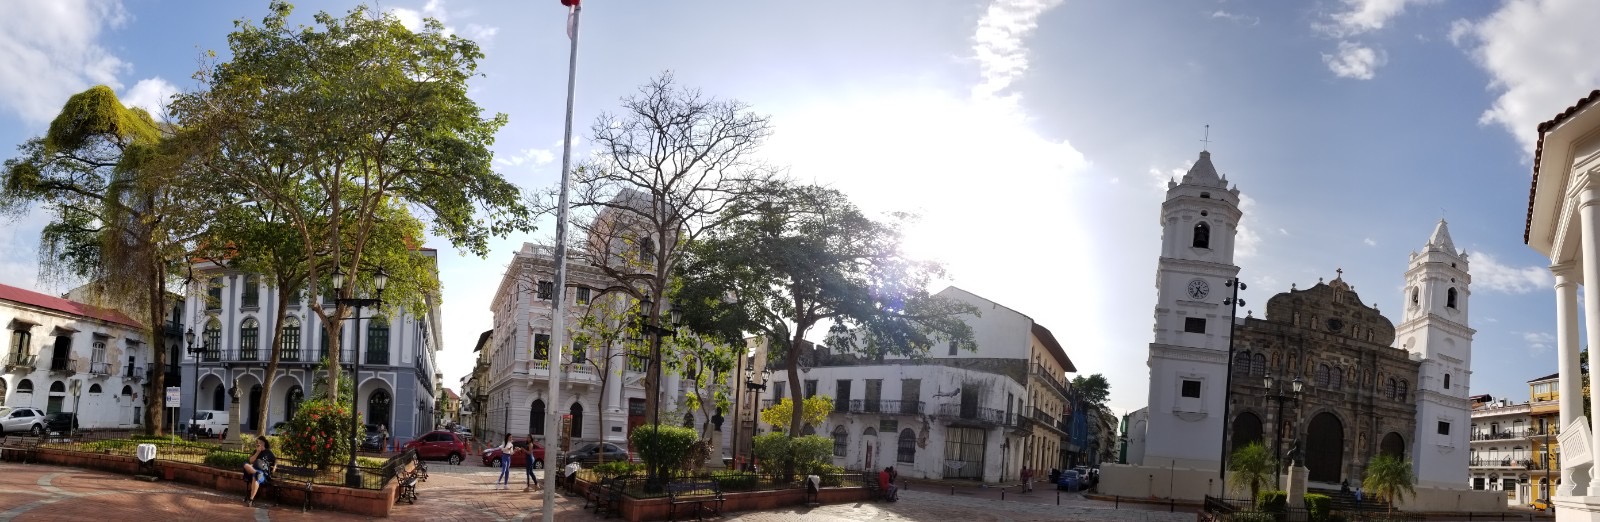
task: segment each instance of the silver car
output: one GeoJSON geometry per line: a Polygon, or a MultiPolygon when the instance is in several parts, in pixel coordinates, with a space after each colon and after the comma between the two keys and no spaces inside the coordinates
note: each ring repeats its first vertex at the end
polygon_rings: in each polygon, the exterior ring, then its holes
{"type": "Polygon", "coordinates": [[[26,407],[0,407],[0,433],[27,432],[36,436],[41,434],[45,429],[45,413],[36,408],[26,407]]]}

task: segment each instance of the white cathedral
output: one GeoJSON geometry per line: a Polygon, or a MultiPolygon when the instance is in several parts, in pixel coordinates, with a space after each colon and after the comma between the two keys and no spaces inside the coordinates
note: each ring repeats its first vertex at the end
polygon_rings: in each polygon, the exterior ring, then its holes
{"type": "MultiPolygon", "coordinates": [[[[1232,308],[1227,303],[1240,270],[1234,259],[1235,241],[1241,217],[1239,189],[1217,173],[1208,152],[1203,152],[1181,180],[1171,180],[1161,209],[1162,243],[1157,269],[1154,338],[1148,353],[1150,379],[1147,409],[1129,416],[1127,464],[1103,467],[1103,494],[1200,500],[1204,495],[1221,496],[1224,429],[1230,417],[1227,389],[1233,388],[1237,406],[1241,393],[1261,393],[1261,359],[1255,368],[1234,368],[1231,385],[1229,363],[1241,350],[1233,345],[1232,308]]],[[[1402,410],[1416,418],[1404,420],[1403,449],[1383,447],[1413,461],[1419,495],[1407,508],[1454,509],[1440,504],[1447,495],[1454,505],[1458,494],[1480,497],[1468,489],[1469,386],[1473,330],[1468,326],[1469,276],[1467,254],[1456,249],[1442,220],[1422,250],[1411,254],[1405,277],[1405,320],[1395,327],[1369,306],[1378,335],[1369,332],[1362,341],[1394,344],[1372,345],[1372,350],[1391,350],[1384,355],[1392,361],[1386,391],[1382,374],[1355,364],[1347,369],[1352,378],[1347,387],[1339,369],[1340,397],[1372,397],[1385,393],[1413,403],[1402,410]]],[[[1324,328],[1314,315],[1303,319],[1297,311],[1292,322],[1280,317],[1289,328],[1319,328],[1353,338],[1352,330],[1331,319],[1324,328]]],[[[1377,452],[1378,442],[1348,433],[1337,439],[1344,458],[1364,456],[1362,444],[1377,452]]],[[[1272,366],[1310,380],[1313,353],[1304,355],[1303,366],[1290,354],[1282,364],[1274,352],[1272,366]]],[[[1336,278],[1328,284],[1354,295],[1353,288],[1336,278]]],[[[1495,500],[1485,496],[1468,501],[1486,507],[1495,500]]],[[[1347,419],[1342,431],[1355,432],[1357,419],[1347,419]]],[[[1302,295],[1313,294],[1319,287],[1297,291],[1302,295]]],[[[1273,304],[1294,292],[1274,296],[1273,304]]],[[[1290,446],[1290,435],[1284,435],[1283,447],[1290,446]]],[[[1293,432],[1302,433],[1309,428],[1302,424],[1293,432]]]]}

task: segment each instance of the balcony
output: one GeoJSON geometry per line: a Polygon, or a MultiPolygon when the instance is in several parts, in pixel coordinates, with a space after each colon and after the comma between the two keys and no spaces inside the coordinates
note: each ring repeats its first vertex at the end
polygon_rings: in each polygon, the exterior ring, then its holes
{"type": "Polygon", "coordinates": [[[854,413],[872,413],[898,415],[919,415],[925,412],[923,401],[881,400],[849,400],[849,412],[854,413]]]}
{"type": "Polygon", "coordinates": [[[221,355],[221,350],[218,348],[210,348],[202,351],[202,362],[220,362],[222,358],[221,355]]]}
{"type": "Polygon", "coordinates": [[[1033,415],[1034,420],[1046,426],[1058,427],[1055,417],[1047,413],[1043,410],[1039,408],[1034,408],[1033,415]]]}
{"type": "Polygon", "coordinates": [[[16,372],[20,370],[24,373],[33,371],[36,367],[37,357],[36,355],[17,353],[12,353],[8,359],[4,370],[8,373],[16,372]]]}
{"type": "Polygon", "coordinates": [[[1470,441],[1510,440],[1511,439],[1524,438],[1525,433],[1508,431],[1502,431],[1498,432],[1486,432],[1470,433],[1470,441]]]}
{"type": "Polygon", "coordinates": [[[182,335],[182,324],[176,321],[167,321],[165,324],[164,333],[168,336],[178,336],[182,335]]]}
{"type": "Polygon", "coordinates": [[[124,374],[124,378],[132,382],[141,382],[145,380],[147,374],[144,365],[128,365],[124,374]]]}
{"type": "Polygon", "coordinates": [[[1062,375],[1054,375],[1041,364],[1034,364],[1033,373],[1042,380],[1048,382],[1050,386],[1060,393],[1064,396],[1070,396],[1070,387],[1067,383],[1062,375]]]}
{"type": "Polygon", "coordinates": [[[365,360],[363,364],[380,365],[388,365],[390,360],[389,353],[386,349],[383,351],[367,351],[365,354],[365,360]]]}
{"type": "Polygon", "coordinates": [[[281,349],[279,358],[280,362],[300,362],[301,360],[302,350],[298,349],[281,349]]]}
{"type": "Polygon", "coordinates": [[[1553,439],[1559,436],[1559,427],[1555,426],[1550,426],[1545,429],[1533,428],[1526,430],[1526,436],[1530,438],[1541,438],[1548,436],[1553,439]]]}
{"type": "Polygon", "coordinates": [[[90,374],[97,376],[105,376],[110,374],[110,364],[105,362],[91,362],[90,367],[90,374]]]}
{"type": "Polygon", "coordinates": [[[255,361],[259,359],[259,350],[254,347],[244,347],[240,349],[238,360],[245,361],[255,361]]]}
{"type": "Polygon", "coordinates": [[[63,374],[69,376],[76,373],[76,360],[69,357],[54,357],[50,359],[50,372],[54,373],[63,374]]]}
{"type": "Polygon", "coordinates": [[[1503,458],[1499,459],[1477,458],[1473,458],[1469,460],[1469,467],[1490,468],[1509,468],[1529,470],[1543,470],[1544,466],[1540,462],[1530,459],[1525,459],[1503,458]]]}
{"type": "Polygon", "coordinates": [[[964,407],[960,404],[953,403],[940,405],[939,415],[949,419],[993,426],[1015,426],[1017,421],[1015,417],[1001,410],[991,408],[975,407],[964,407]]]}

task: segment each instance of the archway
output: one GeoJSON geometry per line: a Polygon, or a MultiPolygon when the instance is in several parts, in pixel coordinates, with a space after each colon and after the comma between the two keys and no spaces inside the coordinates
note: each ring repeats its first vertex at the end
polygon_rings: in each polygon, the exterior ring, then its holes
{"type": "Polygon", "coordinates": [[[1262,440],[1262,424],[1260,418],[1249,412],[1242,412],[1235,418],[1232,428],[1232,449],[1237,450],[1253,442],[1258,442],[1262,440]]]}
{"type": "Polygon", "coordinates": [[[1397,433],[1390,431],[1383,439],[1380,446],[1380,454],[1394,457],[1398,459],[1404,459],[1405,455],[1403,437],[1397,433]]]}
{"type": "Polygon", "coordinates": [[[299,384],[295,384],[290,387],[285,395],[285,415],[284,417],[285,421],[292,420],[304,398],[303,388],[299,384]]]}
{"type": "Polygon", "coordinates": [[[535,399],[530,406],[530,421],[529,432],[531,435],[542,436],[545,434],[545,421],[546,407],[543,399],[535,399]]]}
{"type": "Polygon", "coordinates": [[[875,452],[879,446],[877,439],[877,431],[872,427],[866,427],[863,433],[864,451],[864,470],[871,470],[875,469],[875,452]]]}
{"type": "Polygon", "coordinates": [[[225,386],[219,383],[218,385],[213,388],[212,399],[212,410],[227,411],[226,393],[225,386]]]}
{"type": "Polygon", "coordinates": [[[379,389],[372,392],[369,397],[367,406],[368,416],[368,424],[381,425],[387,428],[392,428],[391,413],[392,398],[387,390],[383,389],[379,389]]]}
{"type": "Polygon", "coordinates": [[[1340,482],[1342,475],[1343,451],[1343,432],[1342,423],[1332,413],[1324,412],[1312,418],[1306,429],[1306,444],[1302,450],[1305,456],[1305,464],[1309,468],[1308,479],[1315,482],[1334,483],[1340,482]]]}
{"type": "Polygon", "coordinates": [[[244,420],[247,421],[246,430],[259,432],[261,429],[258,419],[262,403],[262,386],[258,385],[253,385],[250,391],[247,404],[248,413],[244,420]]]}

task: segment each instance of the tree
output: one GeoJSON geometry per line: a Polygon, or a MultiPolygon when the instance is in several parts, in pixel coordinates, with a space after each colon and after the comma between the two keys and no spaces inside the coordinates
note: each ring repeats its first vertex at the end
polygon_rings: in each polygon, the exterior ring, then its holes
{"type": "MultiPolygon", "coordinates": [[[[314,18],[316,26],[289,27],[290,4],[275,0],[259,26],[242,19],[228,38],[231,60],[204,68],[196,75],[206,89],[180,96],[174,105],[179,122],[208,139],[212,153],[201,162],[208,175],[238,188],[250,201],[273,203],[296,233],[306,257],[308,295],[321,297],[330,275],[318,260],[327,259],[348,277],[338,297],[346,298],[373,291],[368,275],[377,264],[367,256],[387,206],[421,214],[433,234],[447,238],[456,248],[485,257],[490,237],[532,229],[532,217],[518,188],[491,169],[493,134],[506,123],[505,115],[481,118],[482,109],[468,95],[468,83],[483,55],[476,43],[450,33],[436,20],[428,19],[420,32],[408,31],[394,15],[359,6],[340,18],[321,11],[314,18]]],[[[346,306],[325,307],[319,297],[310,306],[328,328],[331,380],[339,380],[338,341],[346,306]]]]}
{"type": "Polygon", "coordinates": [[[1415,495],[1414,485],[1415,478],[1411,461],[1393,456],[1380,454],[1372,458],[1367,466],[1362,484],[1365,489],[1374,495],[1385,500],[1389,505],[1389,511],[1392,512],[1394,505],[1404,500],[1407,495],[1415,495]]]}
{"type": "MultiPolygon", "coordinates": [[[[925,287],[942,272],[937,264],[909,260],[900,252],[901,234],[899,223],[870,220],[839,191],[823,187],[768,185],[759,196],[732,202],[728,211],[730,218],[707,239],[696,244],[684,271],[680,302],[691,327],[731,338],[750,331],[769,339],[772,360],[786,360],[791,396],[802,397],[799,358],[811,328],[831,322],[829,346],[842,353],[858,353],[881,360],[885,355],[921,356],[937,343],[950,342],[975,351],[972,331],[962,316],[979,314],[974,306],[928,294],[925,287]]],[[[789,434],[798,434],[804,418],[796,410],[789,423],[789,434]]]]}
{"type": "Polygon", "coordinates": [[[1251,499],[1256,498],[1261,486],[1271,481],[1277,469],[1277,463],[1271,454],[1261,442],[1257,441],[1249,444],[1232,452],[1228,464],[1231,474],[1228,478],[1231,485],[1237,488],[1249,490],[1251,499]]]}
{"type": "MultiPolygon", "coordinates": [[[[602,292],[591,297],[591,304],[574,327],[568,357],[577,365],[587,365],[598,373],[599,378],[597,403],[603,408],[606,403],[605,390],[610,379],[621,377],[613,374],[619,370],[618,359],[626,360],[637,355],[634,348],[628,342],[630,332],[635,332],[628,319],[636,314],[637,308],[636,303],[623,307],[614,302],[602,299],[606,294],[602,292]],[[623,344],[622,350],[617,349],[617,344],[623,344]],[[591,352],[599,354],[596,358],[591,352]]],[[[604,451],[598,454],[597,464],[604,464],[604,451]]]]}
{"type": "MultiPolygon", "coordinates": [[[[675,364],[668,364],[669,369],[676,371],[687,380],[688,386],[685,395],[686,409],[699,410],[706,421],[701,425],[700,434],[703,440],[708,438],[712,429],[710,420],[714,410],[724,409],[730,405],[728,382],[728,376],[737,369],[737,355],[734,346],[713,337],[700,335],[681,329],[674,339],[673,351],[675,364]]],[[[746,346],[742,343],[737,346],[742,350],[746,346]]]]}
{"type": "Polygon", "coordinates": [[[59,281],[88,279],[93,285],[96,304],[127,310],[146,323],[153,375],[146,398],[145,429],[147,434],[163,433],[165,371],[167,350],[162,349],[168,288],[176,267],[185,260],[194,240],[210,223],[212,210],[221,207],[215,185],[189,171],[184,163],[173,159],[186,156],[188,141],[175,137],[173,128],[158,125],[144,109],[124,107],[111,88],[101,85],[71,96],[44,136],[34,138],[19,147],[22,156],[5,161],[3,186],[0,190],[0,210],[18,216],[38,202],[55,216],[42,232],[40,252],[41,276],[59,281]]]}
{"type": "MultiPolygon", "coordinates": [[[[678,267],[688,245],[733,216],[727,209],[753,188],[773,178],[775,170],[755,159],[756,151],[770,134],[769,118],[752,113],[745,104],[703,96],[699,91],[678,86],[669,71],[642,86],[637,94],[622,99],[622,115],[602,114],[591,129],[597,156],[573,172],[571,199],[572,225],[582,233],[586,246],[572,249],[583,263],[600,269],[615,287],[635,299],[652,303],[641,315],[651,331],[659,327],[671,278],[678,267]]],[[[659,416],[662,365],[660,335],[650,334],[645,417],[654,423],[659,416]]],[[[558,197],[554,189],[542,196],[540,210],[551,213],[558,197]]]]}
{"type": "MultiPolygon", "coordinates": [[[[831,397],[816,395],[805,399],[798,415],[802,420],[802,425],[821,425],[834,409],[834,402],[831,397]]],[[[762,421],[777,427],[783,426],[796,416],[794,402],[786,396],[768,408],[762,410],[758,413],[762,421]]],[[[800,427],[796,426],[788,432],[791,437],[797,437],[800,433],[800,427]]]]}
{"type": "Polygon", "coordinates": [[[1075,377],[1070,383],[1069,389],[1073,391],[1077,399],[1085,403],[1096,407],[1103,406],[1109,396],[1110,385],[1108,381],[1102,374],[1096,373],[1087,377],[1081,376],[1075,377]]]}

